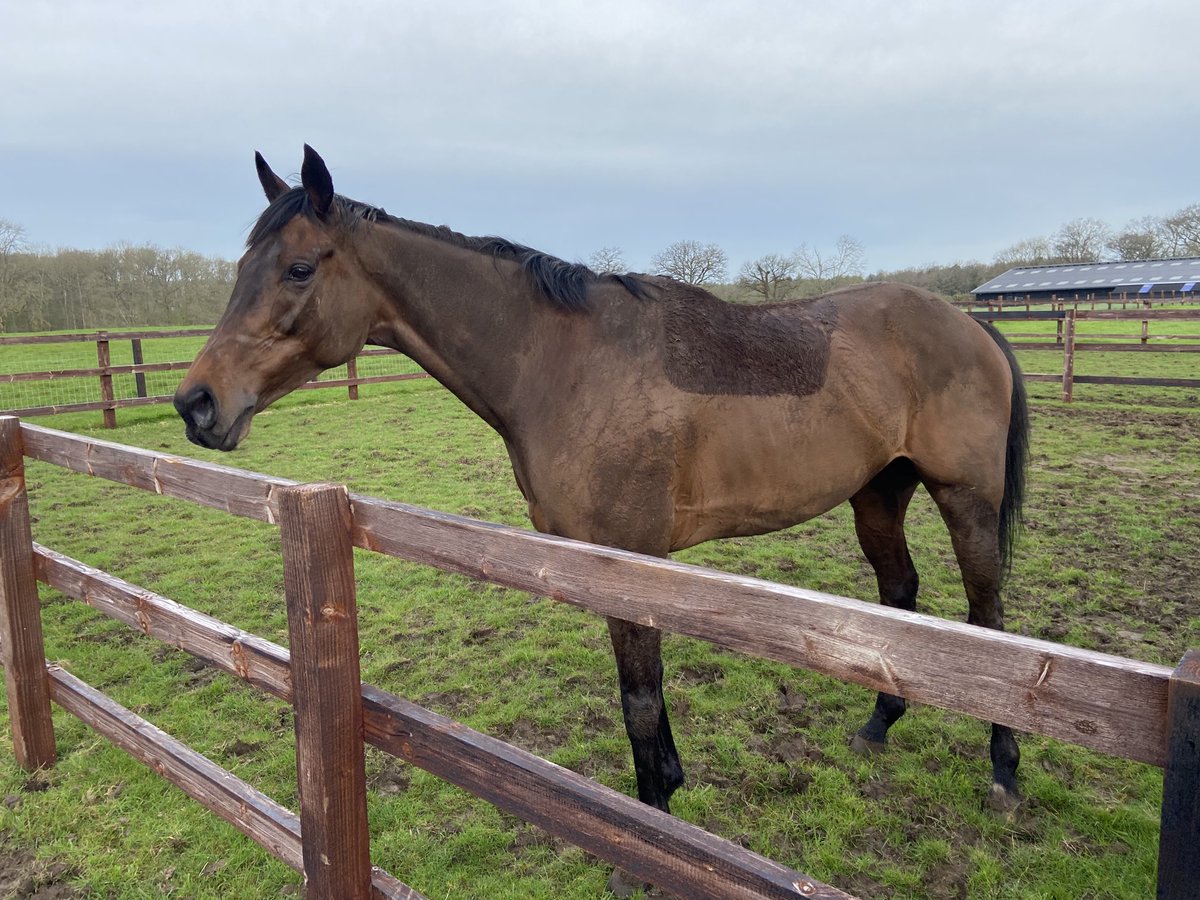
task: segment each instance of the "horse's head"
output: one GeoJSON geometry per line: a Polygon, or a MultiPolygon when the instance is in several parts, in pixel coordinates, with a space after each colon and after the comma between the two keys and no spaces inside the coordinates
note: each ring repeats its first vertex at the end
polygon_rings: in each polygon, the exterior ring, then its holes
{"type": "Polygon", "coordinates": [[[350,202],[335,196],[330,175],[322,159],[306,145],[300,187],[290,187],[256,154],[258,176],[270,203],[249,236],[247,251],[238,263],[237,277],[228,308],[175,393],[174,404],[186,424],[188,439],[207,448],[232,450],[248,432],[253,415],[328,368],[345,363],[361,349],[366,340],[379,293],[359,265],[350,240],[355,215],[350,202]]]}

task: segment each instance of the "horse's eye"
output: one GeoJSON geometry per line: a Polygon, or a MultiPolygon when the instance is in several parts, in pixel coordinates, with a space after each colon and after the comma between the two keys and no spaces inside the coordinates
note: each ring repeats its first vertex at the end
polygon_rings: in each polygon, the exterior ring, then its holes
{"type": "Polygon", "coordinates": [[[314,270],[312,267],[306,264],[295,264],[290,267],[287,273],[288,280],[296,282],[303,282],[312,277],[314,270]]]}

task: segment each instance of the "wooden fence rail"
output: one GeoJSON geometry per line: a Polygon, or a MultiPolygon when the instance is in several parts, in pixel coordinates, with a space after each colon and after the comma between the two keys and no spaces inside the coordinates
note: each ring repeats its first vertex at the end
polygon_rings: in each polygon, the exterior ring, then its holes
{"type": "MultiPolygon", "coordinates": [[[[205,337],[213,332],[211,328],[167,331],[87,332],[83,333],[30,336],[0,336],[0,346],[41,345],[57,343],[92,342],[96,344],[97,366],[27,372],[0,373],[0,385],[89,379],[98,385],[99,400],[72,402],[8,408],[0,400],[0,413],[21,417],[31,417],[71,412],[101,411],[105,428],[116,428],[116,409],[172,402],[172,394],[149,395],[145,376],[153,373],[188,370],[191,360],[144,363],[143,342],[158,338],[205,337]],[[115,365],[111,363],[112,343],[129,340],[133,363],[115,365]],[[135,396],[117,397],[114,388],[114,377],[134,375],[135,396]]],[[[305,389],[345,387],[349,399],[358,399],[359,385],[400,381],[429,376],[420,371],[368,376],[358,376],[358,360],[365,358],[401,355],[390,349],[378,348],[363,351],[347,363],[347,377],[312,380],[301,387],[305,389]]]]}
{"type": "MultiPolygon", "coordinates": [[[[489,580],[592,610],[693,636],[925,702],[1166,768],[1159,875],[1161,898],[1189,897],[1200,867],[1200,723],[1195,650],[1177,670],[794,588],[350,494],[344,511],[323,514],[322,534],[342,529],[349,544],[489,580]]],[[[368,686],[361,687],[365,739],[681,896],[843,897],[847,895],[538,758],[368,686]]],[[[29,554],[35,577],[293,703],[304,679],[283,649],[38,546],[29,554]]],[[[337,488],[297,488],[293,482],[22,424],[20,436],[24,456],[269,522],[287,522],[305,492],[334,496],[337,488]]],[[[344,562],[327,571],[297,575],[317,597],[342,596],[348,589],[344,562]]]]}

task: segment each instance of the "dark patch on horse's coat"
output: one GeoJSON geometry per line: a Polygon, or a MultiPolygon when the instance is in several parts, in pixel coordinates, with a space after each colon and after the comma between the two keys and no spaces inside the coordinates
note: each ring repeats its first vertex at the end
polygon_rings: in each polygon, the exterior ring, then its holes
{"type": "Polygon", "coordinates": [[[837,308],[830,300],[798,301],[761,305],[729,304],[698,290],[687,288],[664,302],[663,314],[666,343],[665,361],[667,378],[679,389],[692,393],[720,395],[766,396],[784,395],[809,396],[824,386],[830,353],[830,335],[837,323],[837,308]]]}
{"type": "MultiPolygon", "coordinates": [[[[338,222],[352,228],[361,221],[383,222],[466,249],[516,262],[547,299],[569,311],[585,311],[588,307],[588,287],[594,284],[609,283],[619,284],[635,297],[645,297],[645,288],[642,277],[630,273],[599,275],[583,264],[567,262],[544,252],[495,236],[473,237],[456,232],[445,226],[435,226],[389,215],[381,209],[335,194],[331,212],[338,222]]],[[[283,227],[298,215],[319,218],[308,193],[303,187],[296,187],[276,198],[260,216],[247,238],[247,246],[251,247],[283,227]]]]}

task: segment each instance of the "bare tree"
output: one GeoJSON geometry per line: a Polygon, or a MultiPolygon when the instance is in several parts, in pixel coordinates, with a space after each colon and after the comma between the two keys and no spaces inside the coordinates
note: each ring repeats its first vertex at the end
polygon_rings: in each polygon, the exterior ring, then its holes
{"type": "Polygon", "coordinates": [[[658,274],[668,275],[686,283],[697,285],[723,282],[727,276],[728,259],[724,250],[714,243],[703,244],[693,240],[683,240],[672,244],[652,258],[651,265],[658,274]]]}
{"type": "Polygon", "coordinates": [[[0,331],[4,330],[5,320],[25,307],[24,299],[18,297],[14,287],[14,257],[25,250],[27,246],[24,228],[14,223],[0,218],[0,331]]]}
{"type": "Polygon", "coordinates": [[[1109,226],[1101,220],[1092,218],[1080,218],[1064,224],[1053,238],[1054,255],[1057,261],[1068,263],[1077,262],[1082,263],[1098,261],[1102,258],[1105,247],[1111,236],[1109,226]]]}
{"type": "Polygon", "coordinates": [[[800,277],[826,283],[832,283],[838,279],[862,275],[864,263],[864,249],[861,243],[848,235],[843,235],[838,238],[832,251],[823,252],[815,247],[810,248],[807,244],[801,244],[795,252],[796,270],[800,277]]]}
{"type": "Polygon", "coordinates": [[[1200,256],[1200,203],[1189,206],[1163,218],[1161,224],[1164,245],[1162,256],[1200,256]]]}
{"type": "Polygon", "coordinates": [[[1049,239],[1042,237],[1035,237],[1019,241],[997,253],[994,259],[996,264],[1010,267],[1047,264],[1053,261],[1053,252],[1049,239]]]}
{"type": "Polygon", "coordinates": [[[629,270],[623,256],[621,249],[617,247],[603,247],[590,255],[587,264],[597,274],[623,273],[629,270]]]}
{"type": "Polygon", "coordinates": [[[1167,255],[1164,249],[1164,238],[1162,220],[1151,216],[1147,216],[1127,224],[1124,229],[1110,236],[1106,244],[1107,251],[1118,261],[1122,261],[1152,259],[1167,255]]]}
{"type": "Polygon", "coordinates": [[[789,291],[793,285],[798,262],[794,256],[783,256],[776,254],[768,254],[756,260],[744,263],[739,272],[738,285],[760,296],[763,301],[781,300],[789,291]]]}

